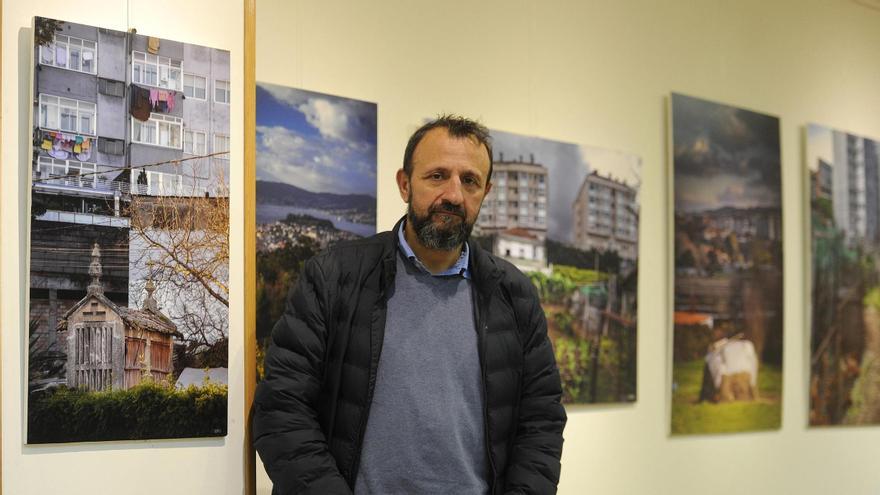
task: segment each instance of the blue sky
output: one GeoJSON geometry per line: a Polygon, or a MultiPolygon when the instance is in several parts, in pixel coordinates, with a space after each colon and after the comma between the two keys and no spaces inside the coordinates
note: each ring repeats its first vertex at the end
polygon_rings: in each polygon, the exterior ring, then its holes
{"type": "Polygon", "coordinates": [[[257,179],[286,183],[314,192],[327,192],[341,194],[364,194],[376,197],[377,143],[377,107],[373,103],[258,82],[256,92],[256,111],[257,179]]]}

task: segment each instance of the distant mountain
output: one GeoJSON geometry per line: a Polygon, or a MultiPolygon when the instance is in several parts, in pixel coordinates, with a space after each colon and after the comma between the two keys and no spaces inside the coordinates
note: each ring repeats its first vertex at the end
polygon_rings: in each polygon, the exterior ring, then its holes
{"type": "Polygon", "coordinates": [[[256,184],[257,203],[264,204],[282,205],[325,210],[357,210],[364,213],[376,211],[376,198],[362,194],[349,194],[317,193],[308,191],[292,185],[268,181],[262,181],[258,180],[256,184]]]}

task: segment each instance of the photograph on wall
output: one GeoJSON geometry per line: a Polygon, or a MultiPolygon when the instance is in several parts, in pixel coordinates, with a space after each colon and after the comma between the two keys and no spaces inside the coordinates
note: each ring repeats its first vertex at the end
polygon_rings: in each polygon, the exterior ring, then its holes
{"type": "Polygon", "coordinates": [[[260,82],[256,85],[256,298],[257,380],[263,377],[263,357],[273,327],[283,312],[288,292],[296,281],[304,262],[322,250],[338,242],[370,236],[376,233],[377,107],[374,103],[260,82]]]}
{"type": "Polygon", "coordinates": [[[228,51],[81,24],[38,17],[34,19],[32,146],[31,155],[27,410],[27,442],[32,444],[93,441],[226,436],[227,430],[229,290],[230,55],[228,51]]]}
{"type": "Polygon", "coordinates": [[[530,278],[538,291],[561,376],[564,403],[623,403],[636,401],[637,313],[639,194],[641,180],[641,158],[633,154],[492,130],[494,162],[492,178],[493,188],[484,201],[473,235],[484,248],[512,263],[530,278]]]}
{"type": "Polygon", "coordinates": [[[810,426],[880,424],[880,267],[880,141],[811,123],[806,130],[806,157],[809,174],[812,276],[811,305],[810,401],[809,422],[810,426]]]}
{"type": "Polygon", "coordinates": [[[674,198],[674,330],[671,434],[696,434],[775,429],[781,426],[783,306],[782,222],[780,136],[778,118],[730,106],[673,93],[671,103],[674,198]]]}

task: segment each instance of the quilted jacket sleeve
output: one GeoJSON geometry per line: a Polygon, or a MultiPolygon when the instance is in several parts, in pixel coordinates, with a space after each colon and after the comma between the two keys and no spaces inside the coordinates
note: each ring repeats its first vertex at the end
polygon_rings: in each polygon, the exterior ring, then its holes
{"type": "Polygon", "coordinates": [[[561,402],[561,382],[552,347],[548,337],[546,320],[535,288],[528,283],[527,303],[522,306],[529,308],[525,318],[518,320],[527,325],[523,347],[524,357],[518,425],[511,449],[506,473],[505,492],[511,494],[555,494],[559,479],[564,427],[567,417],[561,402]]]}
{"type": "Polygon", "coordinates": [[[350,494],[351,490],[339,472],[335,460],[330,454],[326,438],[320,427],[315,406],[317,402],[322,381],[324,353],[328,338],[325,317],[328,304],[324,276],[317,261],[313,258],[305,266],[298,282],[290,293],[284,314],[274,327],[264,363],[265,377],[256,390],[253,413],[253,430],[254,444],[274,485],[273,495],[290,494],[350,494]]]}

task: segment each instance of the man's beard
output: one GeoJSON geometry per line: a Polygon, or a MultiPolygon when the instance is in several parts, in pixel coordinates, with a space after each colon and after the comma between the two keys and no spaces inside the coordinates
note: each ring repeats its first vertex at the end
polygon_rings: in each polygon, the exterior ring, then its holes
{"type": "Polygon", "coordinates": [[[411,224],[421,244],[426,248],[450,251],[456,249],[467,241],[474,225],[473,223],[468,223],[464,209],[460,206],[444,201],[439,205],[430,207],[426,215],[421,217],[414,211],[410,197],[407,214],[407,219],[411,224]],[[434,213],[450,215],[449,219],[439,224],[435,224],[431,218],[434,213]],[[461,220],[456,224],[451,215],[457,215],[461,220]]]}

